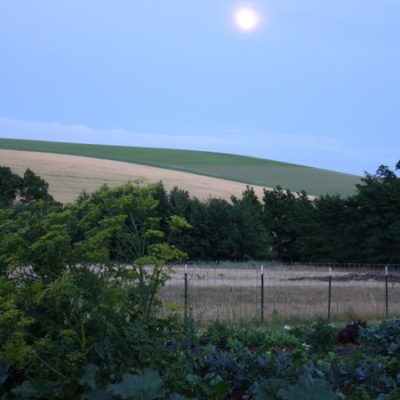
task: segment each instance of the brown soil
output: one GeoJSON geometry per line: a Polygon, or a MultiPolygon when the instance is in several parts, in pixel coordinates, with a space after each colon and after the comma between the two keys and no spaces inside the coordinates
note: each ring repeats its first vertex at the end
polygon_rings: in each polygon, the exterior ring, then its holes
{"type": "MultiPolygon", "coordinates": [[[[332,281],[346,282],[353,281],[363,281],[361,282],[370,281],[383,282],[387,278],[381,273],[350,273],[342,275],[336,276],[332,276],[332,281]]],[[[327,282],[330,278],[327,276],[306,276],[302,277],[297,277],[287,279],[293,281],[303,281],[301,280],[327,282]]],[[[400,275],[396,274],[388,274],[388,281],[391,283],[400,282],[400,275]]]]}

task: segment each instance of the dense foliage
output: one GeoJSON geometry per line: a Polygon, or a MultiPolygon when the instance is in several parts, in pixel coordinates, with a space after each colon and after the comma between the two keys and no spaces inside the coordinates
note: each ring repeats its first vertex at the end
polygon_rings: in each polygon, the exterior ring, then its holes
{"type": "MultiPolygon", "coordinates": [[[[278,187],[270,192],[265,189],[263,199],[258,199],[252,188],[248,187],[243,193],[240,199],[233,197],[230,202],[220,199],[212,198],[204,202],[191,198],[188,192],[176,188],[167,194],[161,184],[156,197],[162,205],[162,215],[173,213],[185,217],[192,227],[182,235],[174,237],[174,242],[188,254],[191,259],[234,260],[257,259],[276,259],[286,261],[390,263],[399,263],[400,243],[400,176],[382,165],[374,175],[366,174],[354,195],[347,198],[327,195],[312,199],[304,192],[296,194],[278,187]]],[[[400,167],[400,163],[396,167],[397,172],[400,167]]]]}
{"type": "Polygon", "coordinates": [[[320,322],[297,328],[242,328],[215,323],[204,329],[197,328],[191,319],[182,320],[179,316],[160,318],[158,293],[168,276],[168,264],[186,256],[178,247],[202,257],[247,258],[272,256],[294,259],[311,247],[311,242],[318,246],[315,257],[329,257],[328,237],[341,258],[351,254],[350,244],[374,257],[396,258],[399,179],[393,172],[381,167],[376,175],[366,177],[356,196],[345,200],[335,197],[326,197],[312,201],[304,194],[297,196],[280,189],[266,193],[261,204],[251,188],[230,202],[214,198],[202,203],[177,187],[168,194],[162,185],[130,184],[112,189],[105,186],[94,194],[83,193],[75,203],[63,206],[48,196],[46,183],[31,172],[26,172],[25,184],[6,169],[2,169],[2,206],[0,210],[0,398],[4,400],[21,399],[129,399],[133,400],[236,399],[274,400],[309,399],[395,400],[400,398],[400,321],[387,321],[376,327],[367,327],[362,323],[354,324],[340,333],[333,326],[320,322]],[[363,242],[350,238],[359,234],[363,242]],[[376,232],[377,238],[371,238],[368,232],[376,232]]]}
{"type": "Polygon", "coordinates": [[[226,259],[240,260],[248,258],[255,259],[267,258],[288,261],[386,263],[399,264],[400,244],[400,178],[396,173],[400,168],[400,161],[394,172],[382,165],[374,175],[367,174],[357,186],[357,193],[347,198],[327,195],[311,200],[304,191],[298,195],[280,188],[270,191],[265,190],[263,199],[257,199],[252,189],[248,188],[240,199],[234,199],[229,203],[223,200],[212,199],[199,205],[197,200],[185,197],[186,206],[173,211],[186,218],[193,227],[186,235],[185,241],[180,244],[191,258],[226,259]]]}
{"type": "Polygon", "coordinates": [[[28,168],[22,177],[16,174],[12,173],[11,168],[0,166],[0,207],[10,206],[17,198],[20,202],[29,203],[38,200],[52,201],[53,200],[52,196],[48,193],[48,183],[38,176],[28,168]]]}
{"type": "MultiPolygon", "coordinates": [[[[186,255],[169,243],[160,229],[156,210],[159,204],[153,199],[154,187],[137,184],[131,184],[117,189],[103,188],[93,195],[83,194],[76,203],[64,207],[45,195],[30,202],[17,194],[11,206],[0,209],[0,398],[5,399],[21,398],[57,399],[74,399],[109,398],[123,393],[124,379],[131,379],[133,372],[169,364],[174,355],[167,348],[170,338],[183,333],[179,321],[154,318],[159,302],[157,295],[168,276],[167,263],[181,259],[186,255]]],[[[189,225],[182,217],[171,215],[164,221],[169,232],[176,233],[189,225]]]]}
{"type": "Polygon", "coordinates": [[[360,326],[356,343],[339,344],[339,330],[320,321],[304,327],[271,327],[266,330],[254,327],[229,326],[216,322],[203,329],[197,329],[191,320],[183,321],[178,318],[159,318],[155,315],[144,315],[136,299],[138,286],[121,284],[121,280],[133,283],[132,277],[123,275],[123,270],[110,268],[100,276],[83,267],[66,274],[50,283],[0,280],[0,395],[2,399],[60,399],[201,400],[245,399],[264,400],[329,400],[342,399],[365,400],[396,400],[400,398],[399,350],[400,321],[387,321],[376,327],[360,326]]]}
{"type": "MultiPolygon", "coordinates": [[[[399,263],[400,245],[400,178],[396,173],[400,167],[400,161],[394,172],[382,165],[374,175],[367,174],[357,188],[357,194],[347,198],[327,195],[311,200],[304,191],[298,195],[278,187],[271,191],[265,190],[262,200],[258,198],[250,186],[243,193],[241,198],[232,197],[231,201],[215,198],[202,201],[192,197],[188,192],[176,187],[167,193],[161,182],[147,191],[148,201],[154,202],[151,213],[154,225],[169,241],[187,254],[190,259],[221,260],[274,259],[285,261],[399,263]],[[172,218],[178,226],[183,223],[179,216],[187,221],[177,230],[169,227],[172,218]]],[[[92,195],[82,194],[75,204],[64,207],[53,202],[45,182],[28,170],[22,179],[7,168],[0,166],[0,204],[3,208],[0,215],[0,240],[5,233],[7,238],[0,255],[7,254],[5,247],[11,248],[15,259],[14,242],[10,244],[10,235],[21,245],[28,247],[45,232],[54,235],[54,240],[62,240],[61,234],[69,229],[64,245],[84,250],[101,244],[97,257],[102,254],[104,260],[127,261],[124,249],[133,248],[122,244],[122,237],[129,242],[130,234],[136,228],[129,215],[137,207],[134,190],[128,185],[114,190],[104,187],[92,195]],[[30,226],[25,231],[20,226],[30,226]]],[[[39,249],[40,243],[33,247],[39,249]]]]}

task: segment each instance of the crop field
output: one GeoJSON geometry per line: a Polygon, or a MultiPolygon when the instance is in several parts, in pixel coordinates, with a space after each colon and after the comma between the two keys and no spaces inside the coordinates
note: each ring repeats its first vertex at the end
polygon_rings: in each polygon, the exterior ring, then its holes
{"type": "Polygon", "coordinates": [[[7,139],[0,139],[0,148],[5,149],[83,156],[139,164],[155,167],[180,171],[265,187],[274,187],[278,185],[284,188],[288,188],[293,191],[306,190],[310,195],[333,194],[349,195],[355,193],[355,184],[359,182],[359,177],[353,175],[315,168],[275,161],[251,157],[228,154],[196,151],[99,145],[63,143],[7,139]]]}
{"type": "MultiPolygon", "coordinates": [[[[167,190],[171,190],[174,186],[189,191],[191,195],[203,200],[213,197],[223,198],[229,200],[232,195],[239,197],[246,188],[245,184],[226,180],[177,171],[142,165],[109,160],[102,160],[93,158],[49,153],[31,152],[0,149],[0,165],[9,167],[16,173],[22,175],[28,167],[46,180],[49,184],[49,191],[58,202],[67,203],[76,200],[80,193],[84,190],[89,193],[93,192],[99,189],[101,185],[106,184],[111,187],[117,186],[143,179],[146,183],[156,183],[161,180],[167,190]]],[[[255,186],[254,190],[261,200],[263,193],[263,188],[255,186]]]]}
{"type": "MultiPolygon", "coordinates": [[[[198,320],[208,320],[219,319],[229,321],[259,321],[261,317],[262,304],[260,268],[220,268],[191,266],[187,270],[187,297],[188,311],[198,320]]],[[[297,321],[313,321],[320,318],[327,319],[329,298],[329,269],[325,267],[301,266],[272,266],[264,269],[264,321],[275,319],[283,323],[297,321]]],[[[385,319],[386,310],[386,286],[383,268],[338,267],[332,271],[331,296],[331,319],[335,321],[363,320],[374,321],[385,319]]],[[[185,268],[180,266],[172,269],[171,277],[162,291],[165,310],[183,312],[185,301],[185,268]]],[[[388,274],[388,312],[391,317],[400,316],[400,272],[394,271],[388,274]]]]}

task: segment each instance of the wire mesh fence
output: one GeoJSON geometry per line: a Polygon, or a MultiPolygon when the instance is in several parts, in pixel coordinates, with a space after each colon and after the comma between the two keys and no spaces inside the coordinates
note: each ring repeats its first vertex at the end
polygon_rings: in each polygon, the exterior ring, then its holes
{"type": "Polygon", "coordinates": [[[330,264],[286,264],[270,263],[196,263],[172,266],[170,278],[161,292],[164,313],[175,312],[190,315],[196,320],[207,321],[215,319],[226,320],[258,321],[279,320],[283,322],[325,319],[334,321],[367,320],[371,321],[400,316],[400,267],[396,265],[330,264]]]}

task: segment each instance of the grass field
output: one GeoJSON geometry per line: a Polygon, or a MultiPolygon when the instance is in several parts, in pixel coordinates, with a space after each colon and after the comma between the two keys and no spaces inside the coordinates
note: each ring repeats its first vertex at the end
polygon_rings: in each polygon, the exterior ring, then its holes
{"type": "MultiPolygon", "coordinates": [[[[261,310],[261,281],[259,268],[223,268],[212,266],[188,267],[188,302],[190,311],[195,319],[202,321],[218,319],[229,321],[259,321],[261,310]]],[[[297,266],[290,267],[278,265],[264,269],[264,316],[267,323],[273,319],[286,323],[301,321],[313,321],[320,318],[327,319],[328,313],[328,296],[329,286],[328,279],[329,269],[325,267],[297,266]]],[[[336,321],[345,321],[358,320],[378,321],[385,318],[385,285],[383,268],[355,268],[347,267],[334,269],[332,275],[331,320],[336,321]]],[[[182,313],[184,308],[184,267],[176,267],[161,294],[167,311],[177,311],[182,313]]],[[[388,294],[389,316],[399,318],[400,302],[400,272],[393,271],[389,276],[388,294]]]]}
{"type": "Polygon", "coordinates": [[[335,194],[348,195],[355,192],[355,184],[359,182],[359,177],[353,175],[298,165],[251,157],[219,153],[182,150],[114,146],[35,141],[8,139],[0,138],[0,148],[5,149],[31,151],[50,153],[74,155],[134,163],[214,177],[258,186],[271,187],[280,186],[295,191],[306,190],[308,194],[316,195],[327,194],[335,194]]]}
{"type": "MultiPolygon", "coordinates": [[[[165,169],[143,165],[117,161],[78,156],[28,151],[5,150],[0,148],[0,155],[1,165],[11,168],[13,172],[22,175],[28,167],[49,183],[49,192],[58,202],[67,203],[75,201],[84,189],[88,193],[96,192],[104,183],[111,187],[119,186],[129,182],[142,181],[146,183],[156,183],[162,180],[163,184],[168,191],[176,186],[187,191],[193,196],[202,200],[206,200],[210,197],[222,198],[229,201],[232,195],[240,197],[246,188],[245,184],[237,182],[183,172],[169,169],[165,169]]],[[[262,200],[264,187],[259,186],[252,186],[258,197],[262,200]]]]}

